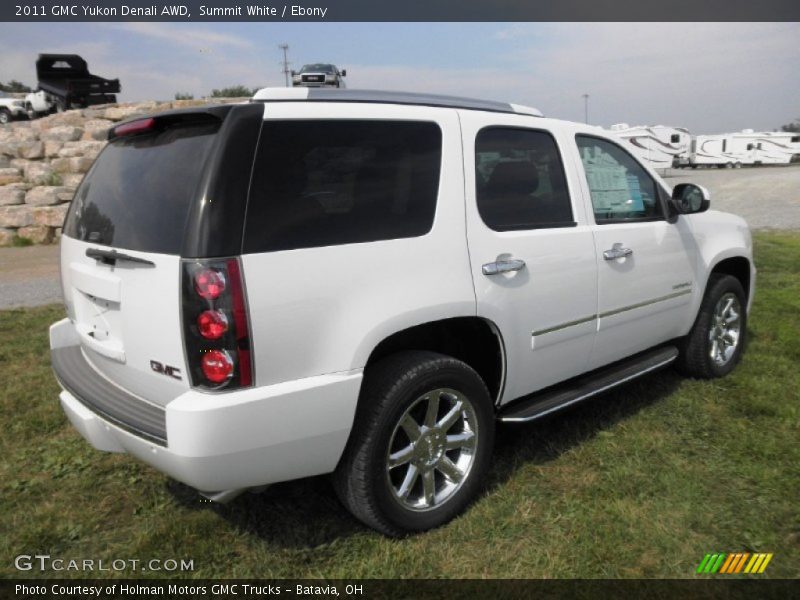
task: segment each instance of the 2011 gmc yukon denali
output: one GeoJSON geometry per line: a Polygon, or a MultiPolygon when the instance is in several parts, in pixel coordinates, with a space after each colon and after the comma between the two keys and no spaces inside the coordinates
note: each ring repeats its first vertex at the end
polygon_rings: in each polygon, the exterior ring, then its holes
{"type": "Polygon", "coordinates": [[[119,124],[77,191],[65,223],[61,246],[61,273],[68,317],[51,326],[52,363],[61,387],[60,403],[75,428],[100,451],[126,452],[219,501],[273,482],[330,473],[341,501],[363,522],[391,536],[428,529],[454,518],[474,498],[489,470],[496,422],[530,421],[671,363],[693,377],[720,377],[733,370],[742,352],[755,275],[748,226],[738,217],[709,210],[708,192],[690,183],[670,187],[601,129],[542,117],[535,109],[495,102],[399,93],[298,88],[261,90],[250,103],[168,112],[119,124]]]}

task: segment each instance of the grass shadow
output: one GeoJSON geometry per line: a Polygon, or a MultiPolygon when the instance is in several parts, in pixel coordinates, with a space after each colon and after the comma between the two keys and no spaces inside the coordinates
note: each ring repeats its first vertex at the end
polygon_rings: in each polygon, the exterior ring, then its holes
{"type": "Polygon", "coordinates": [[[167,490],[179,504],[190,509],[212,511],[243,533],[254,536],[278,547],[291,548],[319,548],[368,529],[355,519],[338,501],[328,476],[317,476],[274,484],[259,493],[246,492],[227,504],[199,501],[197,490],[170,479],[166,484],[167,490]]]}
{"type": "MultiPolygon", "coordinates": [[[[258,538],[272,546],[293,549],[319,549],[359,533],[370,533],[369,529],[354,518],[339,502],[326,475],[276,484],[257,494],[246,493],[226,505],[199,502],[196,490],[171,480],[167,484],[168,491],[179,504],[192,509],[213,511],[240,531],[258,538]]],[[[670,369],[645,376],[620,388],[528,424],[498,426],[493,465],[482,494],[502,486],[520,466],[527,464],[545,464],[643,409],[664,399],[676,390],[683,378],[670,369]]]]}
{"type": "Polygon", "coordinates": [[[589,399],[574,406],[551,414],[527,424],[498,424],[494,457],[494,465],[487,488],[493,489],[507,481],[521,464],[545,464],[553,461],[573,448],[590,440],[600,433],[633,416],[640,411],[665,399],[676,391],[685,378],[670,368],[656,373],[646,375],[616,389],[589,399]]]}

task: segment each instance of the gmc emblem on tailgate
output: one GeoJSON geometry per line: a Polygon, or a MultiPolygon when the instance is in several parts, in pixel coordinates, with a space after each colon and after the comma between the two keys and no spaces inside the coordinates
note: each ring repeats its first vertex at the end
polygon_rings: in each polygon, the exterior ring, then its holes
{"type": "Polygon", "coordinates": [[[154,371],[174,378],[180,380],[182,379],[180,369],[178,368],[166,365],[152,359],[150,362],[151,369],[154,371]]]}

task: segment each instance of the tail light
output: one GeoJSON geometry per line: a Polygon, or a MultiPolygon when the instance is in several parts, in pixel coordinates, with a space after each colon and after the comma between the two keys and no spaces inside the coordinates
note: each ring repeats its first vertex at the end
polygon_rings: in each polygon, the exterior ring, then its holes
{"type": "Polygon", "coordinates": [[[228,352],[224,350],[211,350],[202,355],[201,366],[204,375],[211,383],[220,384],[227,382],[233,376],[234,368],[234,363],[228,352]]]}
{"type": "Polygon", "coordinates": [[[151,131],[156,127],[156,120],[153,118],[146,118],[128,122],[117,126],[111,130],[112,137],[120,137],[134,135],[151,131]]]}
{"type": "Polygon", "coordinates": [[[182,314],[185,348],[192,386],[216,390],[227,390],[252,386],[252,371],[248,312],[245,298],[243,278],[238,258],[231,259],[185,260],[182,266],[182,314]]]}

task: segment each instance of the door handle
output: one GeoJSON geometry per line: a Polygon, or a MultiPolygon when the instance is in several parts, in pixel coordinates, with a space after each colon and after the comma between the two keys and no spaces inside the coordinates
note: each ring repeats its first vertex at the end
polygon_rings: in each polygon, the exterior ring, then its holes
{"type": "Polygon", "coordinates": [[[605,260],[612,260],[627,257],[633,255],[633,250],[629,248],[624,247],[621,243],[615,243],[612,248],[603,252],[603,256],[605,260]]]}
{"type": "Polygon", "coordinates": [[[488,276],[503,273],[519,271],[525,267],[525,263],[524,260],[518,259],[507,259],[505,260],[500,260],[482,265],[482,273],[488,276]]]}

